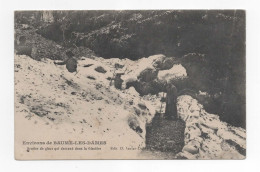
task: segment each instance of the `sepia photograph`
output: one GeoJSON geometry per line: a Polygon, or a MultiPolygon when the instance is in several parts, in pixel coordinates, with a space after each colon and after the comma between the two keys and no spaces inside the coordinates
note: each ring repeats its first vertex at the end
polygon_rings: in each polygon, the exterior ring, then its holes
{"type": "Polygon", "coordinates": [[[15,159],[20,160],[91,159],[150,160],[245,160],[247,151],[246,139],[246,10],[231,10],[56,10],[14,11],[14,135],[15,159]]]}

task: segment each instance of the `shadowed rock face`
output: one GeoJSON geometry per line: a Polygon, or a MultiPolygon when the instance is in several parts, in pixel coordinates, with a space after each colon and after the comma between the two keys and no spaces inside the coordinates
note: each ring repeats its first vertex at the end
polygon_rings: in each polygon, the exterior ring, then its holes
{"type": "Polygon", "coordinates": [[[147,68],[143,70],[137,78],[141,81],[145,82],[149,82],[155,79],[156,79],[158,72],[158,71],[152,68],[147,68]]]}
{"type": "Polygon", "coordinates": [[[127,88],[129,88],[133,86],[140,95],[155,94],[156,94],[164,90],[164,84],[161,84],[154,80],[155,81],[147,82],[141,82],[137,81],[129,82],[128,81],[126,89],[127,88]]]}

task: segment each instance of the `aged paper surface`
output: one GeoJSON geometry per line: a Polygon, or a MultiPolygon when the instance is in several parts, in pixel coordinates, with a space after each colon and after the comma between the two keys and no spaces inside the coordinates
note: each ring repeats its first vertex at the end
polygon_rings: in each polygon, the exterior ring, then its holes
{"type": "Polygon", "coordinates": [[[245,86],[245,10],[200,10],[196,11],[170,10],[138,10],[134,11],[15,11],[14,41],[15,47],[14,63],[15,85],[15,159],[20,160],[57,159],[245,159],[246,155],[245,86]]]}

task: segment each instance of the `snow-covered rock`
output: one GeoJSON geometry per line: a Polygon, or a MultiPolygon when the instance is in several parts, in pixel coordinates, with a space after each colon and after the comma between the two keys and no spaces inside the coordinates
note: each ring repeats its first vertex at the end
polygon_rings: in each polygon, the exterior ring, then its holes
{"type": "Polygon", "coordinates": [[[160,70],[158,74],[158,80],[161,82],[166,83],[170,83],[170,82],[175,80],[180,79],[187,77],[186,69],[180,64],[176,65],[172,65],[174,66],[170,69],[168,70],[160,70]]]}
{"type": "MultiPolygon", "coordinates": [[[[125,72],[126,74],[122,76],[122,80],[123,79],[125,83],[137,81],[140,78],[145,80],[146,79],[145,77],[147,73],[151,72],[153,74],[153,78],[155,73],[157,76],[156,70],[153,66],[153,62],[156,58],[156,56],[154,57],[142,58],[136,61],[134,61],[128,60],[125,66],[127,67],[125,72]],[[144,79],[143,77],[144,75],[144,79]]],[[[147,78],[150,79],[152,78],[147,78]]]]}
{"type": "Polygon", "coordinates": [[[176,60],[174,59],[176,58],[171,57],[167,57],[164,55],[153,55],[155,56],[150,56],[150,58],[154,58],[155,60],[153,62],[153,67],[159,70],[167,70],[171,68],[172,68],[172,67],[174,64],[176,60]]]}
{"type": "Polygon", "coordinates": [[[123,88],[128,88],[134,86],[137,91],[142,95],[150,94],[156,94],[164,89],[166,83],[174,83],[181,81],[187,77],[186,69],[182,65],[175,62],[175,58],[171,57],[167,57],[164,55],[160,54],[156,55],[150,56],[146,58],[142,58],[136,61],[132,61],[130,60],[126,61],[125,66],[126,66],[125,70],[124,75],[122,75],[123,84],[123,88]]]}

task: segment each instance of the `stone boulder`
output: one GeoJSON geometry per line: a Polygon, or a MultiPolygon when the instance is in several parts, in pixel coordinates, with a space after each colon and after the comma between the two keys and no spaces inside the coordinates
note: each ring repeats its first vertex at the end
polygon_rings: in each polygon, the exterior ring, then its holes
{"type": "Polygon", "coordinates": [[[140,128],[140,123],[137,118],[138,117],[132,116],[131,115],[128,119],[128,124],[131,129],[140,134],[141,133],[143,133],[143,131],[141,127],[140,128]]]}
{"type": "Polygon", "coordinates": [[[26,41],[26,37],[24,36],[20,36],[17,42],[18,45],[25,45],[26,41]]]}
{"type": "Polygon", "coordinates": [[[100,73],[106,73],[108,71],[106,70],[101,66],[99,66],[95,68],[95,72],[96,71],[100,73]]]}
{"type": "Polygon", "coordinates": [[[143,58],[137,61],[132,64],[130,69],[125,73],[127,74],[122,76],[123,81],[122,87],[127,89],[133,86],[140,95],[155,94],[161,92],[165,92],[165,87],[166,83],[171,83],[175,85],[177,89],[181,89],[186,86],[187,80],[186,82],[187,76],[186,70],[181,64],[176,65],[173,64],[176,63],[175,58],[170,57],[166,57],[165,55],[160,54],[158,55],[154,55],[147,58],[143,58]]]}
{"type": "Polygon", "coordinates": [[[145,82],[149,82],[157,78],[158,71],[156,69],[152,68],[148,68],[144,69],[144,70],[140,72],[139,76],[137,77],[140,81],[145,82]]]}
{"type": "Polygon", "coordinates": [[[23,46],[17,46],[16,49],[16,54],[19,55],[26,55],[31,57],[32,55],[31,56],[32,52],[32,47],[30,46],[25,46],[21,45],[23,46]]]}
{"type": "Polygon", "coordinates": [[[156,55],[151,57],[155,58],[156,56],[156,58],[153,62],[153,67],[160,70],[166,70],[171,69],[176,61],[176,58],[172,57],[167,57],[163,55],[156,55]]]}
{"type": "Polygon", "coordinates": [[[158,78],[157,76],[158,81],[162,82],[163,83],[170,83],[179,79],[187,78],[187,76],[186,69],[180,64],[176,65],[172,65],[174,66],[170,69],[168,70],[160,70],[158,73],[158,78]]]}
{"type": "Polygon", "coordinates": [[[183,147],[183,151],[185,152],[186,151],[190,153],[191,154],[195,154],[199,153],[200,143],[198,141],[192,140],[194,141],[191,141],[183,147]]]}

